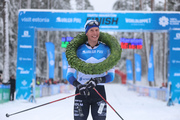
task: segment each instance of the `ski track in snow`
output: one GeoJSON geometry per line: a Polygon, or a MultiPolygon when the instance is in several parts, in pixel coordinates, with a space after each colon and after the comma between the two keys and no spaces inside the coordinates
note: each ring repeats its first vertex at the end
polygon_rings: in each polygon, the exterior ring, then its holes
{"type": "MultiPolygon", "coordinates": [[[[132,91],[128,91],[128,90],[127,86],[123,85],[115,84],[108,84],[104,87],[106,87],[107,96],[107,100],[111,105],[124,119],[125,120],[180,120],[180,105],[176,104],[173,106],[168,107],[166,102],[162,101],[152,98],[144,96],[141,96],[137,93],[132,91]]],[[[12,102],[8,102],[6,103],[0,104],[0,120],[73,120],[73,105],[74,97],[68,98],[67,99],[34,109],[14,115],[9,117],[10,118],[5,117],[6,112],[7,113],[11,114],[17,112],[36,106],[49,102],[68,96],[74,94],[74,90],[69,93],[63,93],[56,95],[39,98],[36,99],[37,103],[30,103],[24,100],[16,100],[12,102]]],[[[108,106],[107,111],[107,120],[121,120],[113,110],[108,106]]],[[[91,115],[89,115],[88,120],[92,120],[91,115]]]]}

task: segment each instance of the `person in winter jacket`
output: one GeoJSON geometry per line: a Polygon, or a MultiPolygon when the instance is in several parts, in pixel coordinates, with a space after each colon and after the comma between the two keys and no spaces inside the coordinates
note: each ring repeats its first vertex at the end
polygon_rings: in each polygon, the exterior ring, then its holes
{"type": "Polygon", "coordinates": [[[15,76],[13,74],[10,78],[9,82],[10,84],[10,101],[14,101],[14,95],[16,88],[16,83],[15,76]]]}
{"type": "MultiPolygon", "coordinates": [[[[80,93],[81,94],[75,97],[74,106],[74,120],[87,120],[89,113],[91,107],[91,113],[93,120],[105,120],[106,118],[107,105],[106,104],[103,100],[96,92],[93,88],[97,88],[96,89],[106,100],[106,94],[104,86],[104,84],[113,81],[114,77],[114,68],[111,69],[101,74],[89,75],[91,74],[85,74],[81,72],[78,72],[78,76],[77,80],[74,76],[74,74],[76,70],[70,66],[68,66],[67,76],[67,80],[74,86],[76,87],[76,93],[80,93]]],[[[87,63],[98,63],[104,61],[110,54],[110,48],[106,45],[105,44],[98,41],[100,33],[99,28],[99,22],[95,20],[88,20],[85,25],[85,32],[88,39],[88,41],[84,44],[80,46],[79,47],[76,52],[78,58],[79,58],[87,63]]]]}

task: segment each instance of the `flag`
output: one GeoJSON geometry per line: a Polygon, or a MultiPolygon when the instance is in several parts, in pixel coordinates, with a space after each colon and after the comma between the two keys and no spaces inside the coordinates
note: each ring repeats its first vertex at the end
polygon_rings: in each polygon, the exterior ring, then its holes
{"type": "Polygon", "coordinates": [[[55,47],[53,43],[51,42],[47,42],[45,43],[48,57],[49,71],[49,78],[55,79],[54,78],[54,74],[55,60],[55,47]]]}
{"type": "Polygon", "coordinates": [[[153,46],[151,46],[150,56],[149,57],[148,70],[148,81],[154,81],[154,67],[153,54],[153,46]]]}
{"type": "Polygon", "coordinates": [[[135,58],[135,77],[136,81],[141,81],[141,56],[138,54],[134,54],[135,58]]]}
{"type": "Polygon", "coordinates": [[[133,73],[131,60],[128,60],[127,58],[126,62],[126,66],[127,76],[127,80],[133,80],[133,73]]]}

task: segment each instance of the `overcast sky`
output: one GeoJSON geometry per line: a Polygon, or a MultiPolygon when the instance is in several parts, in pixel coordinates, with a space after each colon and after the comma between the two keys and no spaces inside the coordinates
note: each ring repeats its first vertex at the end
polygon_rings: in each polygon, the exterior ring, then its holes
{"type": "MultiPolygon", "coordinates": [[[[119,0],[89,0],[92,6],[94,6],[95,11],[104,11],[105,12],[112,11],[112,8],[115,2],[119,0]]],[[[156,0],[154,1],[156,5],[158,3],[160,2],[162,5],[164,4],[164,0],[156,0]]]]}
{"type": "Polygon", "coordinates": [[[97,11],[102,11],[106,12],[111,11],[114,4],[117,0],[89,0],[92,6],[94,6],[94,10],[97,11]]]}

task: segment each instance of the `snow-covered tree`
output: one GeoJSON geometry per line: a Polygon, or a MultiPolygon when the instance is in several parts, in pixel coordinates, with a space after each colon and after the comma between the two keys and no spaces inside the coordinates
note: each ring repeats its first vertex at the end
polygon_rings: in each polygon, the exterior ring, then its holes
{"type": "MultiPolygon", "coordinates": [[[[143,40],[143,49],[139,51],[140,50],[135,50],[135,53],[141,54],[142,60],[142,70],[142,77],[147,79],[148,65],[150,50],[150,46],[153,45],[154,45],[154,54],[155,74],[155,78],[156,82],[151,84],[160,86],[162,83],[163,82],[167,82],[167,54],[168,38],[168,34],[164,32],[158,33],[144,32],[146,33],[141,32],[137,33],[130,33],[118,32],[116,36],[118,39],[122,37],[130,38],[129,37],[131,36],[132,38],[132,34],[136,34],[135,35],[134,37],[139,36],[138,38],[142,38],[143,40]]],[[[132,10],[132,8],[133,6],[135,10],[150,11],[165,11],[167,10],[174,11],[175,9],[178,10],[178,6],[179,0],[140,0],[136,1],[132,0],[118,0],[114,3],[113,10],[121,11],[128,10],[132,10]],[[176,7],[175,5],[176,3],[176,7]]],[[[120,60],[119,67],[120,65],[123,70],[125,67],[125,66],[124,62],[121,60],[125,60],[128,59],[133,60],[133,55],[131,51],[132,50],[122,50],[127,54],[123,54],[122,52],[122,58],[124,58],[120,60]],[[124,64],[124,68],[123,65],[123,63],[124,64]]]]}
{"type": "Polygon", "coordinates": [[[3,58],[2,60],[3,56],[3,38],[4,40],[3,35],[3,20],[0,16],[0,59],[1,57],[0,62],[0,69],[2,72],[3,66],[3,58]]]}
{"type": "Polygon", "coordinates": [[[3,27],[4,31],[4,44],[3,59],[4,57],[3,62],[3,82],[6,83],[8,82],[9,78],[9,18],[8,20],[9,15],[8,6],[9,2],[8,0],[4,0],[4,5],[3,9],[4,7],[3,14],[4,28],[3,27]]]}
{"type": "MultiPolygon", "coordinates": [[[[8,15],[9,13],[8,25],[4,21],[5,16],[3,7],[3,3],[8,0],[0,0],[0,59],[0,70],[5,71],[7,70],[3,69],[4,65],[3,61],[6,61],[9,70],[9,75],[14,74],[16,74],[17,48],[18,12],[19,9],[50,9],[67,10],[71,10],[74,8],[77,10],[94,10],[93,6],[90,4],[89,0],[73,0],[73,6],[72,4],[72,0],[13,0],[9,0],[8,7],[8,15]],[[7,46],[9,56],[9,63],[5,55],[4,46],[6,42],[8,36],[9,38],[9,50],[7,46]],[[7,37],[7,32],[3,31],[8,27],[9,31],[7,37]]],[[[45,42],[49,41],[53,42],[56,46],[55,45],[56,51],[56,63],[55,74],[56,78],[61,76],[61,68],[59,67],[59,63],[61,60],[61,52],[65,50],[61,48],[61,37],[65,37],[70,36],[75,37],[79,32],[63,31],[38,31],[38,35],[37,57],[37,76],[46,76],[47,72],[47,63],[46,59],[47,54],[45,48],[45,42]]],[[[155,76],[158,81],[167,81],[167,49],[167,42],[168,34],[164,33],[155,33],[153,39],[156,44],[154,50],[155,48],[155,55],[157,58],[155,59],[156,63],[156,72],[155,76]],[[159,61],[164,61],[160,64],[159,61]],[[166,42],[159,42],[163,40],[166,42]],[[156,47],[160,45],[162,47],[156,47]]],[[[138,10],[147,11],[151,11],[152,6],[151,5],[152,0],[117,0],[112,7],[113,10],[122,11],[129,11],[138,10]]],[[[143,33],[143,32],[132,33],[130,32],[116,32],[112,34],[119,40],[122,37],[137,37],[143,39],[143,50],[135,50],[135,53],[142,54],[142,65],[147,66],[149,53],[150,49],[150,32],[143,33]]],[[[153,0],[154,2],[153,11],[161,11],[165,10],[170,11],[179,11],[179,6],[180,0],[153,0]]],[[[132,60],[132,50],[123,50],[121,59],[117,66],[123,71],[126,72],[125,61],[127,58],[132,60]]],[[[147,67],[143,67],[142,76],[147,76],[147,67]]],[[[8,80],[10,76],[6,75],[8,80]]],[[[8,74],[6,72],[3,74],[8,74]]]]}
{"type": "Polygon", "coordinates": [[[94,8],[90,5],[89,0],[76,0],[76,9],[79,10],[92,10],[94,8]]]}

